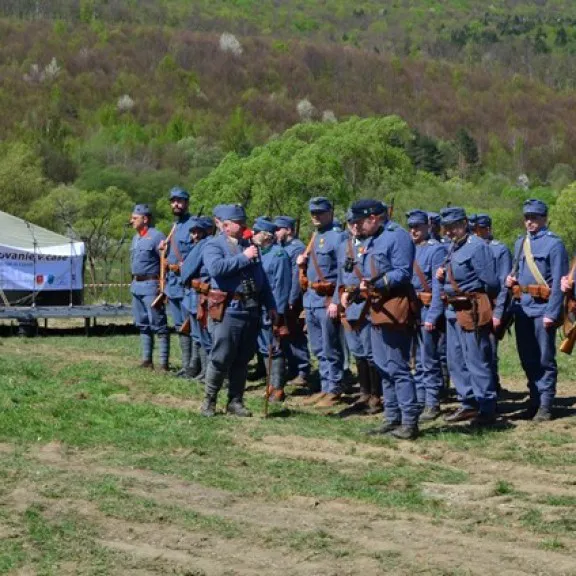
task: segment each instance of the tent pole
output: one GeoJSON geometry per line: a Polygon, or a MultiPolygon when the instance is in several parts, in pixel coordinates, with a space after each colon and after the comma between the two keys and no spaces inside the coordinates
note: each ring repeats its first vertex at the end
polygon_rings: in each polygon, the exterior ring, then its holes
{"type": "Polygon", "coordinates": [[[32,299],[32,307],[36,307],[36,269],[37,249],[37,245],[38,247],[37,240],[32,226],[29,221],[25,221],[27,227],[32,237],[33,241],[33,279],[32,284],[33,282],[32,299]]]}
{"type": "Polygon", "coordinates": [[[74,270],[73,257],[74,251],[74,247],[71,228],[69,225],[68,229],[68,233],[70,241],[70,279],[69,302],[69,307],[73,307],[73,292],[74,270]]]}

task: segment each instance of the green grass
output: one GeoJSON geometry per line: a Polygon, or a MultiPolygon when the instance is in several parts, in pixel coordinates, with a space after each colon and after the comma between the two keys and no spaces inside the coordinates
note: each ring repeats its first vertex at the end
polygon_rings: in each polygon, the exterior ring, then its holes
{"type": "MultiPolygon", "coordinates": [[[[318,506],[335,501],[371,507],[378,518],[410,517],[417,525],[424,517],[440,529],[448,521],[464,533],[476,534],[482,527],[499,528],[545,536],[537,546],[542,551],[568,552],[575,538],[576,524],[570,512],[576,501],[565,485],[566,495],[529,495],[522,487],[522,478],[492,472],[476,475],[491,462],[516,463],[542,470],[576,463],[567,445],[573,443],[574,427],[568,422],[560,429],[540,428],[519,434],[514,428],[469,435],[435,422],[416,444],[404,444],[370,438],[364,434],[377,420],[331,418],[293,408],[286,417],[263,419],[261,392],[248,394],[248,404],[256,413],[255,419],[201,418],[196,407],[204,394],[199,385],[158,373],[137,371],[138,339],[134,336],[112,336],[105,338],[63,337],[28,340],[5,339],[0,360],[0,444],[0,478],[0,534],[14,534],[0,540],[0,575],[26,566],[41,574],[58,574],[72,562],[78,574],[109,574],[131,565],[130,555],[110,550],[101,543],[107,540],[106,519],[130,527],[153,525],[232,542],[256,541],[307,558],[321,558],[327,562],[353,562],[358,554],[358,544],[329,525],[270,530],[226,511],[227,497],[223,496],[221,509],[196,509],[195,500],[178,499],[178,485],[190,490],[215,490],[233,500],[264,503],[271,507],[304,498],[318,506]],[[485,483],[487,474],[493,475],[491,495],[505,497],[506,505],[515,511],[511,516],[499,511],[499,499],[486,499],[468,508],[457,487],[485,483]],[[432,485],[440,485],[447,498],[433,497],[432,485]],[[554,518],[547,514],[551,505],[559,511],[554,518]],[[479,469],[473,465],[475,455],[479,457],[479,469]],[[14,497],[24,500],[14,508],[14,497]]],[[[392,571],[398,562],[408,567],[411,562],[393,549],[367,555],[385,571],[392,571]]]]}

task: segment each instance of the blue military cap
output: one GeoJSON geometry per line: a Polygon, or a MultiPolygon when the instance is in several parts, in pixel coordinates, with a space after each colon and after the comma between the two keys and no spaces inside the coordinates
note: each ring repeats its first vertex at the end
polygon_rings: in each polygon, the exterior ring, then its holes
{"type": "Polygon", "coordinates": [[[352,213],[352,221],[365,218],[371,215],[377,215],[384,214],[387,210],[387,206],[383,202],[372,199],[362,199],[352,204],[350,209],[352,213]]]}
{"type": "Polygon", "coordinates": [[[223,204],[222,204],[215,206],[213,209],[213,217],[219,219],[219,220],[223,220],[222,215],[222,210],[227,206],[223,204]]]}
{"type": "Polygon", "coordinates": [[[536,199],[529,199],[524,202],[523,207],[523,214],[533,214],[543,216],[547,216],[548,209],[546,204],[540,200],[536,199]]]}
{"type": "Polygon", "coordinates": [[[219,208],[217,217],[222,220],[227,220],[239,222],[244,222],[246,219],[246,213],[244,207],[238,204],[226,204],[228,205],[223,205],[219,208]]]}
{"type": "Polygon", "coordinates": [[[333,206],[329,199],[325,197],[312,197],[309,202],[309,212],[327,212],[332,210],[333,206]]]}
{"type": "Polygon", "coordinates": [[[442,220],[442,225],[449,225],[466,219],[466,213],[464,209],[460,207],[450,207],[442,209],[440,213],[442,220]]]}
{"type": "Polygon", "coordinates": [[[474,213],[467,216],[468,222],[469,222],[471,226],[475,226],[477,224],[477,220],[478,218],[477,214],[474,213]]]}
{"type": "Polygon", "coordinates": [[[441,224],[441,215],[435,212],[428,212],[428,215],[429,223],[435,225],[440,226],[441,224]]]}
{"type": "Polygon", "coordinates": [[[484,228],[491,228],[492,226],[492,221],[491,217],[487,214],[478,214],[476,220],[476,226],[484,228]]]}
{"type": "Polygon", "coordinates": [[[189,200],[189,193],[184,189],[180,187],[175,187],[170,190],[169,195],[169,200],[176,199],[189,200]]]}
{"type": "Polygon", "coordinates": [[[409,227],[421,225],[428,225],[428,216],[427,212],[419,209],[415,209],[410,211],[406,213],[407,223],[409,227]]]}
{"type": "Polygon", "coordinates": [[[192,217],[188,220],[189,230],[191,230],[195,228],[203,228],[202,224],[201,219],[200,217],[192,217]]]}
{"type": "Polygon", "coordinates": [[[213,219],[208,216],[200,216],[199,219],[203,228],[207,230],[214,228],[214,223],[213,219]]]}
{"type": "Polygon", "coordinates": [[[152,214],[150,207],[146,204],[136,204],[132,210],[132,214],[142,215],[149,216],[152,214]]]}
{"type": "Polygon", "coordinates": [[[262,232],[266,232],[274,234],[278,228],[276,224],[269,220],[263,217],[257,217],[252,227],[252,228],[255,233],[262,232]]]}
{"type": "Polygon", "coordinates": [[[284,216],[279,216],[275,218],[274,223],[278,228],[286,228],[294,230],[296,225],[296,221],[293,217],[282,215],[284,216]]]}

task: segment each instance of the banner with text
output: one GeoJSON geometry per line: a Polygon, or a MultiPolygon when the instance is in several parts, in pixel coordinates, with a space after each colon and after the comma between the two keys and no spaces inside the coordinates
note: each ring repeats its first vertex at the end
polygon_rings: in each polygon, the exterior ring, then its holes
{"type": "Polygon", "coordinates": [[[79,290],[83,288],[83,267],[84,243],[73,243],[67,245],[39,248],[34,252],[7,246],[0,245],[0,287],[4,290],[34,291],[79,290]]]}

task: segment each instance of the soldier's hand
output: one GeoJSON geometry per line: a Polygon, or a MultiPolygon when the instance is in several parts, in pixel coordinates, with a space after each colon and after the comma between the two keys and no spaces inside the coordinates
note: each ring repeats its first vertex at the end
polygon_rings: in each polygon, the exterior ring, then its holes
{"type": "Polygon", "coordinates": [[[362,279],[359,287],[361,291],[364,291],[369,290],[370,286],[370,284],[368,280],[366,279],[362,279]]]}
{"type": "Polygon", "coordinates": [[[544,317],[543,320],[543,324],[546,330],[548,330],[554,327],[556,323],[555,320],[551,319],[547,317],[544,317]]]}
{"type": "Polygon", "coordinates": [[[158,249],[161,250],[165,250],[168,244],[166,240],[164,238],[163,241],[162,239],[158,245],[158,249]]]}
{"type": "Polygon", "coordinates": [[[305,265],[308,259],[307,255],[303,253],[303,254],[298,255],[296,262],[298,266],[302,266],[305,265]]]}
{"type": "Polygon", "coordinates": [[[562,292],[567,293],[571,291],[573,287],[574,283],[569,277],[570,276],[563,276],[561,279],[561,288],[562,292]]]}
{"type": "Polygon", "coordinates": [[[445,268],[443,267],[439,267],[436,272],[436,278],[438,281],[443,282],[445,277],[445,268]]]}
{"type": "Polygon", "coordinates": [[[505,281],[505,284],[507,288],[511,288],[518,283],[517,278],[511,275],[508,275],[505,281]]]}
{"type": "Polygon", "coordinates": [[[424,322],[424,329],[429,332],[431,332],[435,330],[435,325],[430,322],[424,322]]]}
{"type": "Polygon", "coordinates": [[[330,319],[335,319],[338,317],[338,307],[335,303],[330,303],[327,308],[327,312],[330,319]]]}
{"type": "Polygon", "coordinates": [[[349,306],[350,302],[350,293],[346,292],[343,292],[340,298],[340,302],[343,308],[345,308],[345,309],[349,306]]]}
{"type": "Polygon", "coordinates": [[[501,324],[501,319],[494,317],[492,319],[492,325],[494,330],[498,330],[500,328],[501,324]]]}
{"type": "Polygon", "coordinates": [[[258,254],[258,250],[257,246],[253,245],[251,245],[243,251],[244,256],[250,260],[257,258],[258,254]]]}

